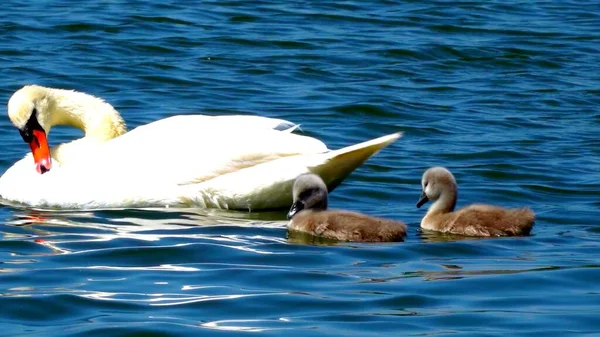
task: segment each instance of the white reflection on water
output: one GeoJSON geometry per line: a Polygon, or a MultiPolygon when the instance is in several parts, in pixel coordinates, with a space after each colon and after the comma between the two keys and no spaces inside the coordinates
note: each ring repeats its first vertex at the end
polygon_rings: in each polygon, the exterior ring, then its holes
{"type": "MultiPolygon", "coordinates": [[[[144,270],[167,271],[175,271],[184,272],[197,271],[201,270],[197,268],[180,266],[165,264],[167,265],[151,266],[136,267],[114,266],[92,266],[84,267],[84,269],[110,270],[144,270]]],[[[81,267],[77,267],[77,269],[81,269],[81,267]]]]}
{"type": "Polygon", "coordinates": [[[223,226],[277,228],[284,228],[288,221],[281,217],[281,212],[251,213],[210,209],[171,209],[158,208],[129,210],[125,209],[97,210],[93,212],[83,211],[39,210],[24,208],[12,208],[12,217],[6,222],[13,226],[35,225],[74,226],[86,228],[107,229],[120,232],[137,232],[166,229],[170,230],[177,229],[185,229],[200,226],[223,226]]]}
{"type": "Polygon", "coordinates": [[[256,324],[263,323],[270,325],[281,322],[286,323],[290,322],[290,320],[282,317],[282,318],[270,320],[249,319],[227,320],[221,320],[204,323],[200,325],[205,328],[217,330],[230,331],[258,332],[266,331],[279,330],[293,329],[293,327],[286,328],[278,327],[280,328],[266,327],[252,326],[252,324],[256,324]]]}
{"type": "MultiPolygon", "coordinates": [[[[39,211],[24,209],[15,209],[11,218],[7,221],[7,225],[23,228],[34,234],[38,238],[44,238],[38,242],[49,247],[56,253],[65,254],[71,251],[55,246],[59,242],[63,244],[78,242],[105,242],[117,239],[131,239],[148,242],[155,242],[167,238],[183,238],[187,240],[207,240],[225,243],[232,243],[243,244],[247,246],[226,246],[259,254],[279,254],[249,247],[248,245],[256,245],[257,240],[267,241],[277,243],[285,243],[285,235],[283,230],[280,237],[256,235],[250,236],[235,234],[190,233],[189,229],[205,227],[222,227],[285,228],[286,223],[281,221],[257,221],[248,217],[257,215],[237,212],[225,212],[221,210],[196,210],[158,209],[136,210],[134,216],[124,216],[134,211],[128,210],[110,210],[111,214],[104,214],[110,211],[87,212],[39,211]],[[51,241],[49,237],[66,235],[70,238],[62,238],[58,241],[51,241]],[[186,234],[177,234],[177,230],[185,230],[186,234]],[[89,229],[89,231],[82,232],[78,229],[89,229]]],[[[4,237],[14,236],[19,239],[26,238],[35,238],[22,233],[15,233],[5,232],[4,237]]]]}
{"type": "Polygon", "coordinates": [[[226,300],[264,296],[276,295],[280,295],[285,293],[265,293],[243,294],[211,295],[194,295],[170,294],[155,293],[153,294],[146,294],[123,292],[101,292],[97,291],[87,292],[78,295],[86,298],[98,300],[115,301],[142,303],[146,303],[151,306],[173,306],[194,303],[211,301],[226,300]]]}

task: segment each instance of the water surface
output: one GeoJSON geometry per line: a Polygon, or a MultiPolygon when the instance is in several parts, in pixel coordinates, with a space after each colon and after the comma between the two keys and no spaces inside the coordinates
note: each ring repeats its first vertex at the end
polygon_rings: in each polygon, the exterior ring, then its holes
{"type": "MultiPolygon", "coordinates": [[[[0,322],[3,336],[199,335],[203,334],[338,335],[546,335],[592,334],[600,331],[600,244],[600,109],[600,8],[595,1],[464,1],[313,1],[291,2],[263,1],[121,1],[82,2],[60,1],[10,1],[0,7],[0,103],[26,83],[80,90],[106,99],[122,113],[130,128],[175,114],[249,114],[282,118],[301,124],[304,132],[336,148],[400,130],[406,135],[357,170],[331,196],[331,206],[406,221],[410,229],[405,243],[363,244],[320,242],[285,235],[285,211],[251,213],[214,210],[118,210],[86,212],[46,212],[17,207],[0,207],[0,322]],[[460,186],[459,207],[474,202],[491,202],[508,207],[528,205],[538,213],[532,236],[520,238],[470,239],[419,232],[418,225],[425,210],[416,208],[421,172],[436,164],[451,168],[460,186]]],[[[0,170],[4,171],[29,150],[6,117],[0,119],[0,170]]],[[[55,128],[50,139],[53,145],[82,135],[78,130],[55,128]]]]}

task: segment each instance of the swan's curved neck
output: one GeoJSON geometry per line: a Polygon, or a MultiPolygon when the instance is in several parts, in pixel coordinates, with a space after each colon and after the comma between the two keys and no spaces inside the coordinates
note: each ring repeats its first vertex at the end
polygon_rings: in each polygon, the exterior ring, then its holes
{"type": "Polygon", "coordinates": [[[428,211],[428,214],[435,213],[439,212],[446,213],[454,211],[456,205],[457,197],[457,191],[456,187],[449,186],[449,188],[445,189],[441,194],[439,198],[431,205],[428,211]]]}
{"type": "Polygon", "coordinates": [[[84,138],[100,141],[106,141],[121,135],[126,132],[126,126],[124,121],[117,111],[109,104],[98,98],[84,93],[60,89],[51,89],[48,94],[48,101],[51,112],[49,115],[49,127],[57,125],[65,125],[77,127],[83,131],[85,135],[84,138]]]}

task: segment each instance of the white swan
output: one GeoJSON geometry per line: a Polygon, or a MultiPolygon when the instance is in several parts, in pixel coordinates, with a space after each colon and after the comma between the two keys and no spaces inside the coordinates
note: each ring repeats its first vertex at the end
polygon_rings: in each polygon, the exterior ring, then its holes
{"type": "Polygon", "coordinates": [[[252,116],[222,116],[184,115],[171,117],[156,121],[127,132],[124,121],[111,105],[96,97],[84,93],[32,85],[24,87],[13,94],[8,104],[8,116],[31,148],[31,153],[8,169],[0,178],[0,195],[4,201],[20,203],[28,206],[45,208],[81,209],[140,207],[210,207],[253,210],[288,207],[291,202],[291,189],[295,178],[301,174],[311,172],[320,176],[331,191],[347,176],[371,156],[400,137],[402,133],[396,133],[337,150],[329,150],[320,140],[291,133],[296,125],[285,120],[252,116]],[[53,125],[72,125],[84,131],[84,137],[58,146],[50,150],[46,137],[53,125]]]}

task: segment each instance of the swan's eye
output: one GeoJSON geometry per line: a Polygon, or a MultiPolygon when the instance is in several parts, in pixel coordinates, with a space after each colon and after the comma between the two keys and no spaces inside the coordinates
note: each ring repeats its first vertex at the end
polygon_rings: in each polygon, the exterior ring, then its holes
{"type": "Polygon", "coordinates": [[[33,137],[32,136],[32,135],[29,131],[27,126],[26,125],[23,129],[19,129],[20,134],[24,141],[24,142],[29,143],[30,143],[33,137]]]}
{"type": "Polygon", "coordinates": [[[31,115],[29,119],[23,128],[19,129],[19,131],[23,139],[26,143],[30,143],[31,142],[33,138],[33,133],[32,135],[33,130],[43,130],[43,129],[40,125],[37,119],[37,110],[34,108],[31,115]]]}

